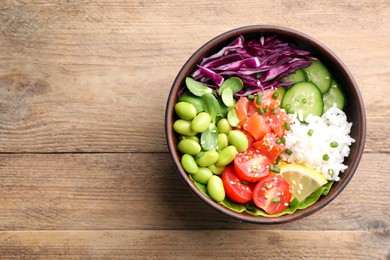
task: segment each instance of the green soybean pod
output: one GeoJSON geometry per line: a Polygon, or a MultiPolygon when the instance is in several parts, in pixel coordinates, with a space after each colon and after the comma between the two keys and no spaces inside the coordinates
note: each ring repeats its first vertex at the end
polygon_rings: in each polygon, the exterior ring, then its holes
{"type": "Polygon", "coordinates": [[[229,132],[228,137],[228,141],[229,143],[237,148],[238,152],[243,152],[247,150],[248,148],[248,140],[245,134],[242,132],[238,130],[233,130],[229,132]]]}
{"type": "Polygon", "coordinates": [[[221,178],[215,175],[213,175],[208,181],[207,186],[207,190],[210,197],[214,200],[218,202],[220,202],[224,200],[225,198],[225,192],[222,180],[221,178]]]}
{"type": "Polygon", "coordinates": [[[196,162],[199,166],[204,167],[210,166],[211,165],[217,162],[219,155],[217,151],[211,150],[212,151],[207,151],[202,154],[201,156],[197,157],[196,162]]]}
{"type": "Polygon", "coordinates": [[[180,102],[176,103],[174,108],[177,115],[182,119],[187,120],[191,120],[196,116],[197,112],[195,106],[190,103],[186,102],[180,102]]]}
{"type": "Polygon", "coordinates": [[[228,118],[223,118],[219,120],[217,124],[218,131],[219,133],[223,133],[227,135],[228,135],[228,134],[232,129],[232,127],[227,119],[228,118]]]}
{"type": "Polygon", "coordinates": [[[226,167],[224,166],[217,166],[214,164],[207,167],[211,170],[211,172],[216,175],[221,175],[223,171],[224,171],[226,167]]]}
{"type": "Polygon", "coordinates": [[[208,129],[209,126],[211,122],[211,118],[209,114],[205,112],[202,112],[195,116],[191,123],[191,129],[196,132],[199,133],[203,132],[208,129]]]}
{"type": "Polygon", "coordinates": [[[188,154],[185,154],[182,156],[181,163],[184,169],[187,173],[194,174],[198,171],[199,168],[193,156],[192,156],[188,154]]]}
{"type": "Polygon", "coordinates": [[[173,127],[174,131],[178,133],[179,134],[187,136],[192,136],[196,135],[196,132],[193,131],[191,127],[191,121],[185,120],[183,119],[179,119],[174,122],[173,127]]]}
{"type": "Polygon", "coordinates": [[[199,167],[198,171],[194,174],[192,176],[194,180],[207,185],[208,181],[213,174],[209,168],[203,167],[199,167]]]}
{"type": "Polygon", "coordinates": [[[225,166],[232,162],[236,156],[238,152],[236,147],[232,145],[225,147],[219,154],[219,157],[217,162],[214,164],[217,166],[225,166]]]}
{"type": "Polygon", "coordinates": [[[222,151],[224,148],[228,146],[228,138],[226,134],[222,133],[220,134],[218,134],[217,149],[218,152],[222,151]]]}
{"type": "Polygon", "coordinates": [[[185,139],[181,141],[180,141],[178,145],[178,150],[181,152],[185,154],[195,155],[199,153],[201,151],[201,147],[199,143],[193,140],[189,139],[185,139]]]}

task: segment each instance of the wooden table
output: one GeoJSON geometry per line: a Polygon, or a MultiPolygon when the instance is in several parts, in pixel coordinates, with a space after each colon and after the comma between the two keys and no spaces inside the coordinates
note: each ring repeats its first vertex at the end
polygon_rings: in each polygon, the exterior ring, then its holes
{"type": "Polygon", "coordinates": [[[293,259],[307,258],[348,259],[390,259],[390,140],[389,136],[390,102],[390,1],[343,1],[329,0],[320,2],[267,0],[263,1],[155,1],[151,0],[129,1],[61,1],[1,0],[0,5],[0,253],[2,258],[33,259],[109,259],[214,258],[293,259]],[[244,223],[224,216],[205,205],[186,188],[175,171],[167,149],[164,131],[164,113],[167,96],[176,74],[192,53],[211,38],[233,28],[255,24],[274,24],[296,29],[316,38],[333,50],[350,69],[359,86],[365,102],[368,125],[366,147],[361,163],[351,182],[338,198],[317,213],[294,223],[267,226],[244,223]]]}

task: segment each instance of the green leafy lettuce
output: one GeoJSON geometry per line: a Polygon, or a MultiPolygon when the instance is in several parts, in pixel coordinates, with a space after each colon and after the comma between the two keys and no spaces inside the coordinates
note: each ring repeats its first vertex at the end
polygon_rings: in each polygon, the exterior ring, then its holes
{"type": "MultiPolygon", "coordinates": [[[[271,217],[275,217],[292,214],[298,210],[304,209],[312,205],[322,196],[327,195],[330,189],[334,182],[335,181],[329,181],[328,183],[318,189],[314,192],[308,197],[304,200],[300,202],[293,200],[290,204],[290,206],[286,208],[283,212],[276,214],[271,214],[273,215],[268,214],[259,208],[255,206],[253,202],[245,203],[247,204],[242,204],[234,202],[227,197],[223,201],[218,203],[229,209],[240,213],[245,212],[256,216],[271,217]]],[[[207,186],[194,180],[191,178],[200,191],[206,196],[209,197],[207,190],[207,186]]]]}

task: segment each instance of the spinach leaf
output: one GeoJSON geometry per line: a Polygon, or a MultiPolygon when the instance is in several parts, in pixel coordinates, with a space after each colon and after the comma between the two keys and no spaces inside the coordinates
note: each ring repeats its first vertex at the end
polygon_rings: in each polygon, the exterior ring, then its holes
{"type": "Polygon", "coordinates": [[[232,90],[233,94],[239,92],[243,87],[243,83],[241,79],[237,77],[232,77],[230,78],[225,80],[221,86],[220,85],[219,91],[220,95],[225,89],[229,88],[232,90]]]}
{"type": "Polygon", "coordinates": [[[232,107],[234,105],[234,101],[233,92],[231,88],[227,88],[222,91],[221,96],[223,103],[228,107],[232,107]]]}
{"type": "Polygon", "coordinates": [[[240,121],[234,108],[231,108],[228,113],[227,116],[228,121],[231,126],[234,127],[238,125],[240,121]]]}
{"type": "Polygon", "coordinates": [[[218,131],[216,125],[213,123],[211,123],[208,129],[201,133],[200,142],[201,145],[204,150],[215,150],[217,146],[218,138],[218,131]]]}
{"type": "Polygon", "coordinates": [[[220,107],[219,103],[217,99],[213,94],[207,93],[202,96],[203,105],[205,112],[206,112],[210,115],[211,119],[211,120],[214,124],[216,122],[216,118],[220,113],[220,107]]]}
{"type": "Polygon", "coordinates": [[[181,96],[178,101],[181,102],[187,102],[193,104],[197,112],[197,114],[204,111],[203,102],[201,98],[192,94],[193,93],[187,92],[181,96]]]}
{"type": "Polygon", "coordinates": [[[186,85],[190,92],[196,96],[202,96],[207,93],[211,94],[213,91],[213,90],[204,84],[193,79],[189,77],[187,77],[185,83],[186,81],[186,85]]]}

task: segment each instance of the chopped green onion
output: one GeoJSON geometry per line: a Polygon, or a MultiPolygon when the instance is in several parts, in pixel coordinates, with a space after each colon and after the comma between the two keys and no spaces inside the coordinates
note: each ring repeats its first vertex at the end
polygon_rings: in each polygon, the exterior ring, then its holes
{"type": "Polygon", "coordinates": [[[285,136],[281,137],[281,138],[276,140],[277,145],[278,144],[285,143],[286,139],[286,137],[285,136]]]}
{"type": "Polygon", "coordinates": [[[253,76],[257,79],[258,79],[263,75],[260,73],[258,73],[253,76]]]}
{"type": "Polygon", "coordinates": [[[277,108],[274,108],[272,112],[273,115],[276,115],[277,113],[277,108]]]}
{"type": "Polygon", "coordinates": [[[291,130],[291,128],[288,122],[284,122],[284,127],[287,131],[291,130]]]}
{"type": "Polygon", "coordinates": [[[334,170],[332,169],[328,169],[328,174],[331,176],[335,175],[334,174],[334,170]]]}
{"type": "Polygon", "coordinates": [[[291,155],[293,152],[291,150],[287,149],[285,151],[286,154],[291,155]]]}
{"type": "Polygon", "coordinates": [[[250,94],[246,97],[250,100],[254,100],[255,96],[251,94],[250,94]]]}
{"type": "Polygon", "coordinates": [[[277,157],[274,164],[277,165],[279,164],[280,160],[280,159],[281,158],[277,157]]]}
{"type": "Polygon", "coordinates": [[[269,168],[272,172],[279,173],[280,173],[280,169],[278,167],[274,166],[271,164],[270,166],[269,164],[269,168]]]}
{"type": "Polygon", "coordinates": [[[265,113],[269,113],[269,107],[267,106],[264,111],[265,113]]]}
{"type": "Polygon", "coordinates": [[[323,156],[323,160],[326,161],[330,160],[329,159],[329,155],[328,154],[324,154],[323,156]]]}
{"type": "Polygon", "coordinates": [[[262,99],[263,93],[261,92],[259,92],[256,97],[256,101],[255,101],[257,105],[260,105],[262,101],[262,99]]]}
{"type": "Polygon", "coordinates": [[[312,136],[312,135],[314,131],[313,129],[310,129],[307,134],[308,136],[312,136]]]}
{"type": "Polygon", "coordinates": [[[248,182],[242,180],[241,183],[245,185],[249,184],[248,183],[248,182]]]}
{"type": "Polygon", "coordinates": [[[278,197],[274,197],[273,199],[272,197],[272,202],[275,203],[279,203],[280,202],[280,198],[278,197]]]}
{"type": "Polygon", "coordinates": [[[264,114],[264,110],[261,108],[259,108],[258,111],[259,114],[264,114]]]}
{"type": "Polygon", "coordinates": [[[279,92],[275,91],[272,96],[273,99],[277,99],[279,96],[279,92]]]}
{"type": "Polygon", "coordinates": [[[331,142],[330,145],[332,148],[337,148],[338,147],[338,143],[336,142],[331,142]]]}

